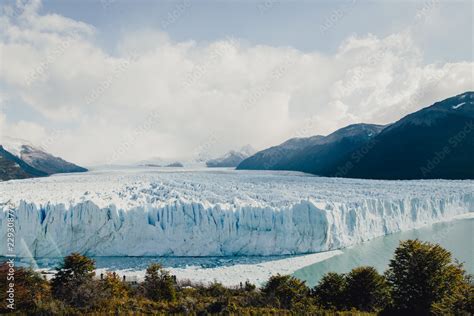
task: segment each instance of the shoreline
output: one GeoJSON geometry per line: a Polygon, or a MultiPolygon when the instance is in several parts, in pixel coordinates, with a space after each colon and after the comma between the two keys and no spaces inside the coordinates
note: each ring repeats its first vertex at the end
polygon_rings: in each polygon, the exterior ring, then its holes
{"type": "MultiPolygon", "coordinates": [[[[238,264],[230,266],[226,266],[209,268],[204,268],[196,266],[191,266],[184,268],[165,268],[170,274],[175,275],[178,281],[189,281],[196,283],[207,285],[214,282],[218,282],[228,287],[238,286],[247,281],[258,286],[263,285],[272,275],[281,274],[292,274],[296,271],[305,267],[328,259],[343,253],[341,250],[333,250],[324,252],[298,256],[290,258],[269,261],[256,264],[238,264]]],[[[105,268],[95,269],[96,277],[107,272],[115,272],[121,279],[125,276],[128,281],[139,282],[144,280],[146,269],[142,270],[123,269],[115,270],[105,268]]],[[[54,274],[53,269],[35,269],[35,271],[42,273],[49,281],[54,274]]]]}

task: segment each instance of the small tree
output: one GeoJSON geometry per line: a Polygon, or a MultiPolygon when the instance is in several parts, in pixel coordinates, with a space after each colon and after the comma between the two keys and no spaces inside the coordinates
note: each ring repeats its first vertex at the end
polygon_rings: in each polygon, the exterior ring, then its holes
{"type": "Polygon", "coordinates": [[[438,312],[452,314],[458,308],[467,308],[466,295],[472,292],[472,286],[462,266],[452,261],[451,253],[438,245],[416,240],[408,240],[400,243],[395,252],[394,258],[390,261],[389,268],[386,274],[387,279],[392,288],[393,310],[398,313],[406,313],[422,315],[438,312]]]}
{"type": "Polygon", "coordinates": [[[125,304],[129,296],[129,289],[127,285],[121,280],[119,276],[111,272],[107,272],[106,276],[101,285],[102,295],[105,299],[108,304],[114,307],[118,305],[122,305],[125,304]]]}
{"type": "Polygon", "coordinates": [[[465,282],[461,283],[457,289],[452,295],[446,296],[439,302],[434,303],[431,307],[431,313],[435,315],[474,315],[474,283],[471,275],[465,275],[465,282]]]}
{"type": "Polygon", "coordinates": [[[95,261],[78,253],[72,253],[72,254],[64,258],[64,262],[57,268],[57,272],[52,281],[52,293],[55,298],[63,301],[70,305],[77,307],[93,307],[99,297],[99,291],[98,286],[93,279],[95,266],[95,261]]]}
{"type": "Polygon", "coordinates": [[[309,293],[309,289],[306,285],[304,281],[301,281],[291,276],[285,275],[281,275],[277,274],[276,276],[272,276],[262,289],[262,293],[265,299],[270,303],[275,304],[281,308],[287,309],[291,309],[295,303],[303,300],[307,297],[309,293]]]}
{"type": "Polygon", "coordinates": [[[320,305],[324,308],[328,309],[341,310],[345,309],[345,305],[346,301],[345,297],[347,284],[345,275],[331,272],[323,276],[323,277],[317,286],[315,286],[312,292],[315,297],[320,305]]]}
{"type": "Polygon", "coordinates": [[[168,271],[164,270],[160,264],[155,263],[150,265],[147,269],[145,277],[144,285],[145,295],[150,299],[155,301],[162,300],[168,301],[172,301],[176,299],[176,286],[174,278],[170,275],[168,271]]]}
{"type": "Polygon", "coordinates": [[[60,268],[60,274],[69,275],[75,275],[79,277],[84,276],[90,277],[94,276],[95,262],[94,260],[87,257],[78,253],[73,253],[65,258],[63,264],[60,268]]]}
{"type": "Polygon", "coordinates": [[[348,308],[356,308],[357,310],[371,312],[383,309],[389,302],[389,289],[385,277],[381,275],[372,267],[359,267],[352,270],[346,277],[346,286],[345,293],[346,303],[348,308]]]}

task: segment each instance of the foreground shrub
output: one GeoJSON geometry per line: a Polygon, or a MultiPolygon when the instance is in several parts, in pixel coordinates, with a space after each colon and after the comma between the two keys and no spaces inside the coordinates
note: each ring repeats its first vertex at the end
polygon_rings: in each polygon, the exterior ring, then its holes
{"type": "Polygon", "coordinates": [[[305,282],[288,275],[279,275],[272,276],[269,280],[261,290],[262,294],[266,301],[266,303],[276,307],[287,309],[291,309],[295,303],[299,302],[303,300],[308,297],[309,292],[309,288],[306,286],[305,282]]]}
{"type": "Polygon", "coordinates": [[[88,307],[93,307],[98,305],[101,295],[98,282],[93,279],[94,275],[95,263],[92,259],[77,253],[73,253],[65,258],[63,263],[57,268],[57,272],[51,283],[53,297],[66,303],[72,306],[81,308],[88,307]]]}
{"type": "Polygon", "coordinates": [[[144,284],[143,284],[145,292],[146,297],[152,300],[156,301],[160,300],[169,301],[174,301],[176,298],[176,284],[174,278],[170,275],[168,271],[164,270],[160,264],[155,263],[149,266],[146,272],[144,284]]]}
{"type": "Polygon", "coordinates": [[[13,307],[20,310],[35,310],[40,302],[50,300],[50,288],[49,284],[39,273],[35,272],[31,269],[14,267],[11,271],[8,262],[5,262],[0,265],[0,297],[1,303],[0,311],[1,313],[13,311],[5,306],[10,303],[7,300],[8,295],[9,283],[15,284],[12,289],[14,292],[14,303],[13,307]]]}
{"type": "MultiPolygon", "coordinates": [[[[401,244],[390,263],[390,268],[383,277],[373,267],[359,267],[346,274],[328,273],[311,292],[304,282],[291,276],[275,275],[260,289],[248,282],[235,287],[226,287],[216,282],[206,285],[183,281],[176,285],[176,279],[159,264],[153,264],[148,267],[144,282],[138,284],[126,282],[113,273],[107,273],[101,281],[94,278],[94,261],[80,254],[72,254],[66,258],[51,282],[42,279],[40,275],[29,269],[16,269],[15,283],[17,310],[18,314],[53,315],[114,314],[157,314],[161,315],[176,314],[203,315],[215,314],[234,315],[371,315],[375,313],[403,315],[472,315],[474,311],[474,289],[472,281],[459,264],[452,262],[450,253],[438,246],[417,241],[406,241],[401,244]]],[[[0,285],[7,287],[6,282],[9,272],[9,266],[0,264],[0,285]]]]}
{"type": "Polygon", "coordinates": [[[472,282],[460,265],[452,261],[451,253],[438,245],[416,240],[408,240],[400,243],[400,246],[396,249],[394,258],[390,261],[389,268],[386,273],[387,279],[391,287],[393,303],[388,312],[424,315],[435,313],[442,314],[466,314],[473,313],[472,308],[472,282]]]}
{"type": "Polygon", "coordinates": [[[100,282],[101,296],[103,298],[103,302],[101,302],[101,305],[105,305],[113,308],[120,307],[126,304],[128,300],[130,290],[128,285],[120,279],[120,277],[114,273],[107,272],[105,278],[100,282]]]}
{"type": "Polygon", "coordinates": [[[315,297],[317,301],[323,308],[335,310],[344,310],[346,303],[346,296],[347,281],[345,275],[331,272],[323,276],[323,277],[317,286],[315,286],[312,292],[315,297]]]}
{"type": "Polygon", "coordinates": [[[389,302],[389,288],[384,276],[380,275],[374,267],[359,267],[352,270],[346,277],[346,286],[345,293],[346,306],[350,309],[354,308],[360,311],[374,311],[381,310],[387,306],[389,302]]]}

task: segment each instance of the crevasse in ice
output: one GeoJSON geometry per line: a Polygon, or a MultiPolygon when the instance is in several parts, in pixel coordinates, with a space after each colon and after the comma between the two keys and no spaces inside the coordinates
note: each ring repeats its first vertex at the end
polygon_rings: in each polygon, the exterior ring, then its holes
{"type": "Polygon", "coordinates": [[[395,232],[451,219],[455,216],[474,211],[474,181],[431,180],[427,181],[382,181],[312,177],[301,173],[236,171],[231,170],[171,171],[134,169],[130,170],[94,172],[80,175],[65,175],[0,183],[0,237],[0,255],[6,255],[6,218],[8,210],[13,210],[15,217],[16,240],[15,253],[20,256],[51,257],[61,256],[77,251],[96,256],[211,256],[299,254],[336,249],[395,232]]]}

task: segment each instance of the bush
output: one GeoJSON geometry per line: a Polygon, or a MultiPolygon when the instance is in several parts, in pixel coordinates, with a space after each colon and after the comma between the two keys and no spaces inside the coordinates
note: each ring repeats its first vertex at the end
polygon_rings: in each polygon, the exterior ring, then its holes
{"type": "Polygon", "coordinates": [[[451,253],[438,245],[414,240],[408,240],[400,243],[400,246],[396,249],[394,258],[390,262],[386,276],[391,288],[393,303],[389,311],[396,313],[406,313],[422,315],[435,313],[444,314],[469,314],[470,310],[464,310],[471,306],[469,294],[472,300],[472,285],[462,266],[452,261],[451,253]]]}
{"type": "Polygon", "coordinates": [[[352,270],[346,277],[346,287],[345,292],[346,306],[349,308],[354,308],[360,311],[376,311],[385,308],[389,302],[389,288],[384,276],[380,275],[374,267],[359,267],[352,270]]]}
{"type": "Polygon", "coordinates": [[[130,290],[126,283],[122,282],[119,276],[114,273],[107,272],[106,277],[102,280],[100,288],[101,290],[101,296],[104,301],[100,304],[109,306],[113,308],[118,307],[125,305],[129,297],[130,290]]]}
{"type": "Polygon", "coordinates": [[[323,308],[335,310],[344,310],[346,305],[345,291],[347,287],[347,283],[345,275],[343,274],[334,273],[330,272],[323,277],[317,286],[315,286],[312,292],[317,301],[323,308]]]}
{"type": "Polygon", "coordinates": [[[264,298],[266,302],[274,306],[286,309],[291,309],[294,304],[301,301],[307,297],[309,293],[309,289],[306,285],[305,282],[290,276],[286,275],[281,275],[277,274],[276,276],[272,276],[262,289],[261,291],[264,298]]]}
{"type": "Polygon", "coordinates": [[[24,310],[36,310],[39,303],[50,299],[50,287],[47,281],[43,279],[41,275],[31,269],[21,268],[15,268],[14,274],[10,274],[15,279],[8,278],[10,266],[7,262],[0,264],[0,287],[2,290],[0,293],[0,298],[2,302],[0,309],[0,312],[11,312],[11,309],[5,308],[8,303],[7,298],[7,289],[9,283],[14,283],[14,305],[15,309],[24,310]]]}
{"type": "Polygon", "coordinates": [[[144,286],[145,293],[146,297],[152,300],[156,301],[160,300],[169,301],[174,301],[176,298],[176,284],[174,278],[170,275],[168,271],[164,270],[160,264],[155,263],[150,265],[147,269],[143,286],[144,286]]]}
{"type": "Polygon", "coordinates": [[[93,280],[95,266],[95,262],[91,259],[77,253],[73,253],[65,258],[63,264],[57,268],[57,272],[51,283],[52,285],[52,293],[55,298],[75,307],[84,308],[90,308],[96,306],[100,298],[101,292],[99,288],[99,284],[93,280]]]}
{"type": "Polygon", "coordinates": [[[226,297],[230,294],[230,290],[218,282],[214,282],[204,288],[204,295],[214,297],[226,297]]]}
{"type": "MultiPolygon", "coordinates": [[[[305,283],[291,276],[277,275],[270,278],[263,288],[259,289],[248,282],[232,289],[216,282],[206,286],[183,281],[178,288],[175,278],[158,264],[149,265],[143,284],[130,285],[122,281],[117,275],[109,273],[100,281],[93,278],[94,261],[78,254],[72,254],[66,258],[51,282],[42,279],[40,275],[29,269],[17,268],[15,275],[15,297],[18,314],[52,315],[57,314],[77,315],[88,314],[180,314],[207,315],[211,313],[245,315],[369,315],[382,310],[382,314],[410,315],[474,315],[474,289],[471,277],[464,272],[462,266],[452,261],[450,253],[438,246],[417,241],[405,241],[397,249],[384,278],[373,267],[359,267],[346,274],[328,273],[310,293],[305,283]]],[[[3,263],[0,267],[0,285],[4,285],[9,272],[9,266],[3,263]]],[[[4,300],[6,292],[0,294],[4,300]]]]}

